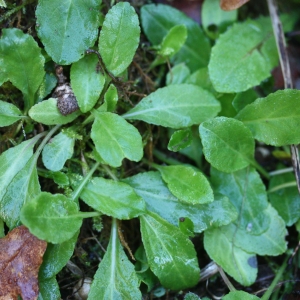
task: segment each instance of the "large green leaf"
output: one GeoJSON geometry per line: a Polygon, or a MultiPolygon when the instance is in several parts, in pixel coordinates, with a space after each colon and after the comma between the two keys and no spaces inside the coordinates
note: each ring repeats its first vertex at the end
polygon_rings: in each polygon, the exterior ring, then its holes
{"type": "Polygon", "coordinates": [[[234,207],[230,202],[227,197],[217,195],[216,200],[210,203],[201,205],[192,205],[179,201],[169,190],[163,181],[159,172],[146,172],[125,179],[124,181],[133,187],[136,193],[146,201],[147,205],[147,209],[159,215],[170,223],[177,226],[180,218],[188,217],[194,223],[194,232],[201,232],[211,227],[217,227],[228,224],[237,218],[237,213],[234,207]]]}
{"type": "Polygon", "coordinates": [[[49,141],[45,146],[42,153],[42,158],[43,162],[47,169],[54,171],[58,171],[62,169],[67,159],[69,159],[72,157],[74,149],[75,138],[69,137],[66,133],[61,132],[49,141]]]}
{"type": "Polygon", "coordinates": [[[96,147],[97,152],[101,155],[102,159],[108,164],[114,167],[118,167],[121,166],[122,161],[125,157],[130,160],[137,161],[141,160],[143,153],[143,148],[141,136],[136,128],[125,120],[119,115],[107,112],[100,113],[98,112],[94,114],[96,117],[92,127],[91,137],[96,147]]]}
{"type": "Polygon", "coordinates": [[[139,196],[135,192],[132,187],[125,183],[97,177],[92,179],[85,187],[83,191],[80,196],[88,205],[101,212],[107,215],[112,216],[118,219],[130,219],[138,216],[145,213],[146,207],[144,200],[139,196]]]}
{"type": "Polygon", "coordinates": [[[212,166],[224,172],[233,172],[248,166],[253,159],[254,155],[254,140],[250,131],[243,123],[231,118],[222,117],[218,117],[204,122],[200,125],[199,130],[203,146],[203,152],[207,161],[211,163],[212,166]]]}
{"type": "Polygon", "coordinates": [[[132,109],[122,116],[126,117],[124,118],[142,120],[148,123],[174,128],[178,128],[187,127],[195,124],[199,124],[204,121],[217,115],[220,110],[220,105],[213,95],[199,87],[189,84],[176,84],[161,88],[152,93],[143,99],[132,109]]]}
{"type": "Polygon", "coordinates": [[[89,300],[96,300],[101,299],[110,300],[143,299],[139,288],[139,281],[135,271],[134,265],[130,262],[125,253],[118,238],[116,225],[113,219],[113,224],[110,241],[106,252],[95,275],[88,297],[89,300]]]}
{"type": "Polygon", "coordinates": [[[245,91],[254,86],[260,84],[260,82],[270,76],[270,72],[276,65],[278,61],[278,57],[272,29],[270,19],[266,18],[262,18],[258,20],[248,20],[243,23],[236,23],[226,32],[220,36],[212,50],[209,65],[209,71],[210,77],[215,89],[219,92],[229,93],[245,91]]]}
{"type": "Polygon", "coordinates": [[[300,135],[299,131],[300,121],[300,90],[291,90],[287,89],[285,90],[281,90],[267,96],[267,97],[258,99],[241,110],[236,117],[236,118],[244,123],[252,132],[254,138],[267,144],[278,146],[300,143],[300,135]]]}
{"type": "Polygon", "coordinates": [[[5,72],[7,76],[14,86],[15,86],[24,93],[25,107],[26,112],[34,103],[34,96],[43,79],[45,73],[44,68],[44,58],[41,53],[41,50],[32,36],[23,33],[21,30],[13,28],[14,29],[2,29],[2,36],[0,40],[0,48],[1,66],[2,72],[5,72]]]}
{"type": "Polygon", "coordinates": [[[54,194],[43,192],[23,206],[21,212],[21,221],[25,226],[29,228],[30,232],[39,238],[48,242],[55,244],[64,242],[72,238],[79,229],[82,223],[83,215],[78,212],[78,207],[75,202],[61,194],[54,194]]]}
{"type": "Polygon", "coordinates": [[[167,34],[175,25],[182,24],[186,26],[188,36],[186,42],[178,53],[174,56],[175,64],[183,62],[193,71],[201,67],[207,66],[210,53],[210,45],[208,40],[205,36],[197,23],[178,10],[170,6],[159,4],[158,5],[152,4],[142,6],[141,13],[142,26],[145,33],[152,44],[159,45],[167,34]]]}
{"type": "Polygon", "coordinates": [[[43,124],[47,125],[66,124],[71,122],[75,119],[80,115],[80,111],[77,111],[65,116],[61,114],[57,107],[57,99],[55,98],[50,98],[48,99],[43,101],[33,106],[29,111],[29,116],[34,120],[43,124]]]}
{"type": "Polygon", "coordinates": [[[87,55],[77,62],[73,63],[71,67],[71,71],[70,75],[72,88],[77,100],[79,106],[81,111],[85,113],[93,108],[97,101],[104,86],[105,81],[105,77],[101,72],[97,72],[97,65],[99,62],[97,56],[93,55],[87,55]]]}
{"type": "Polygon", "coordinates": [[[212,190],[208,181],[205,176],[194,168],[187,166],[181,165],[173,166],[162,166],[156,167],[160,172],[164,181],[166,182],[170,191],[181,201],[191,204],[202,204],[212,202],[214,198],[212,190]]]}
{"type": "Polygon", "coordinates": [[[164,287],[175,290],[183,289],[191,287],[197,284],[199,280],[200,272],[197,261],[196,252],[192,243],[187,236],[182,233],[179,228],[169,223],[157,215],[149,212],[149,214],[140,216],[142,238],[150,268],[159,279],[164,287]]]}
{"type": "Polygon", "coordinates": [[[78,0],[70,0],[64,1],[54,0],[50,1],[46,0],[40,0],[36,9],[37,25],[38,34],[47,52],[56,63],[66,65],[79,60],[85,51],[94,44],[98,34],[98,28],[100,24],[100,17],[99,10],[102,0],[88,0],[84,1],[78,0]]]}
{"type": "Polygon", "coordinates": [[[107,69],[115,75],[122,73],[128,66],[131,63],[139,42],[140,30],[138,17],[133,7],[128,2],[120,2],[111,8],[106,15],[100,34],[99,51],[107,69]]]}
{"type": "Polygon", "coordinates": [[[254,235],[258,235],[266,231],[270,224],[270,218],[263,212],[268,206],[267,196],[265,187],[258,173],[253,168],[249,167],[230,174],[221,172],[215,169],[211,168],[211,182],[215,192],[218,192],[227,196],[236,208],[239,214],[238,223],[239,221],[239,227],[250,232],[254,235]]]}
{"type": "Polygon", "coordinates": [[[6,102],[0,100],[0,127],[4,126],[8,126],[14,123],[22,118],[22,114],[20,110],[14,105],[10,103],[6,102]]]}

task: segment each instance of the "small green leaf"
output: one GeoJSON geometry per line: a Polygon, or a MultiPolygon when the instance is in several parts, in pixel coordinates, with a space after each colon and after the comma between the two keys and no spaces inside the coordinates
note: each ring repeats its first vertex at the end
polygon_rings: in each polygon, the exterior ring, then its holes
{"type": "Polygon", "coordinates": [[[75,119],[80,115],[80,111],[77,111],[71,114],[65,116],[61,114],[57,107],[57,99],[55,98],[51,98],[47,100],[45,100],[33,106],[29,111],[29,115],[33,120],[41,123],[47,125],[66,124],[71,122],[75,119]]]}
{"type": "Polygon", "coordinates": [[[61,299],[60,289],[58,283],[56,279],[56,276],[53,277],[48,279],[43,280],[39,280],[39,293],[38,300],[56,300],[61,299]]]}
{"type": "Polygon", "coordinates": [[[93,55],[88,55],[71,65],[71,71],[70,75],[72,88],[77,100],[79,106],[81,111],[85,113],[92,109],[96,103],[104,86],[105,81],[105,77],[101,72],[97,72],[97,68],[98,60],[97,56],[93,55]]]}
{"type": "Polygon", "coordinates": [[[37,27],[38,34],[47,52],[56,63],[63,65],[67,65],[77,61],[81,58],[85,50],[86,50],[93,45],[98,35],[98,28],[100,24],[100,20],[99,7],[102,1],[100,0],[88,0],[87,2],[83,2],[80,0],[71,0],[62,2],[58,0],[46,1],[48,0],[40,0],[36,9],[37,27]]]}
{"type": "Polygon", "coordinates": [[[81,226],[83,216],[79,213],[77,204],[70,199],[61,194],[51,194],[46,192],[42,192],[35,198],[25,204],[21,211],[21,222],[36,236],[41,239],[54,244],[62,243],[72,238],[81,226]]]}
{"type": "Polygon", "coordinates": [[[85,187],[83,191],[80,196],[87,204],[96,210],[101,212],[107,215],[112,216],[118,219],[130,219],[138,216],[144,213],[146,209],[144,200],[139,196],[135,192],[132,187],[125,183],[97,177],[92,179],[85,187]]]}
{"type": "Polygon", "coordinates": [[[204,122],[200,125],[199,130],[203,146],[203,152],[207,161],[211,163],[212,166],[223,172],[233,172],[248,166],[254,156],[254,140],[250,130],[241,122],[231,118],[222,117],[218,117],[204,122]]]}
{"type": "Polygon", "coordinates": [[[61,132],[49,141],[45,146],[42,153],[42,158],[43,162],[47,169],[54,171],[58,171],[62,169],[67,159],[70,159],[73,155],[75,139],[69,137],[66,133],[61,132]]]}
{"type": "Polygon", "coordinates": [[[179,24],[182,24],[186,26],[188,36],[186,42],[178,53],[174,57],[175,64],[183,62],[189,67],[192,72],[202,67],[207,66],[209,60],[210,50],[210,44],[198,24],[184,14],[180,11],[168,5],[156,4],[150,4],[148,5],[143,5],[141,9],[141,17],[143,29],[146,35],[153,45],[159,45],[167,34],[171,28],[179,24]]]}
{"type": "Polygon", "coordinates": [[[107,90],[104,96],[104,101],[106,104],[108,113],[109,112],[113,112],[115,111],[118,99],[118,95],[117,88],[112,84],[111,83],[107,90]]]}
{"type": "Polygon", "coordinates": [[[181,201],[192,204],[202,204],[212,202],[214,198],[212,190],[208,181],[204,175],[199,171],[191,167],[182,165],[175,166],[162,166],[156,167],[160,172],[164,181],[166,182],[170,191],[181,201]]]}
{"type": "Polygon", "coordinates": [[[188,218],[187,217],[183,217],[179,219],[179,224],[178,224],[181,231],[183,233],[188,236],[193,237],[194,237],[194,225],[192,221],[188,218]]]}
{"type": "Polygon", "coordinates": [[[185,83],[193,84],[198,86],[204,89],[209,91],[214,94],[216,93],[212,85],[208,72],[208,68],[206,67],[199,69],[193,73],[186,79],[185,83]]]}
{"type": "Polygon", "coordinates": [[[242,300],[240,299],[247,300],[257,300],[261,299],[259,298],[254,295],[252,295],[246,292],[242,291],[233,291],[223,297],[222,299],[225,300],[242,300]]]}
{"type": "Polygon", "coordinates": [[[188,67],[187,67],[185,63],[181,63],[176,65],[167,73],[166,80],[166,85],[177,84],[181,84],[185,82],[186,78],[190,75],[190,71],[188,67]]]}
{"type": "Polygon", "coordinates": [[[100,34],[99,51],[107,69],[116,76],[123,72],[129,65],[131,63],[139,42],[140,30],[138,17],[133,7],[128,2],[121,2],[113,6],[106,15],[100,34]]]}
{"type": "Polygon", "coordinates": [[[174,132],[171,137],[167,147],[168,147],[168,150],[175,152],[176,152],[187,147],[191,144],[192,140],[192,132],[190,128],[186,129],[180,130],[174,132]]]}
{"type": "Polygon", "coordinates": [[[2,29],[2,36],[0,40],[0,55],[2,59],[1,67],[2,71],[6,74],[14,86],[21,90],[24,95],[25,105],[26,112],[34,103],[34,96],[44,77],[45,72],[43,67],[45,60],[38,45],[31,35],[25,34],[19,29],[11,28],[13,29],[2,29]]]}
{"type": "Polygon", "coordinates": [[[176,25],[169,30],[169,31],[162,41],[158,54],[164,57],[171,57],[178,52],[185,42],[187,37],[187,29],[185,25],[181,24],[180,25],[176,25]]]}
{"type": "Polygon", "coordinates": [[[241,110],[236,117],[236,118],[244,123],[251,131],[255,139],[256,139],[270,145],[276,146],[280,146],[300,143],[300,135],[298,130],[300,123],[300,108],[299,104],[300,94],[300,90],[293,90],[287,89],[285,90],[280,90],[263,98],[258,99],[241,110]]]}
{"type": "Polygon", "coordinates": [[[108,299],[106,300],[125,299],[143,299],[139,287],[139,282],[133,264],[128,259],[119,241],[116,228],[112,227],[112,231],[110,241],[106,252],[95,275],[88,297],[89,300],[108,299]]]}
{"type": "MultiPolygon", "coordinates": [[[[296,186],[293,187],[286,187],[270,193],[268,194],[270,202],[271,202],[272,206],[276,209],[278,213],[283,219],[286,223],[287,227],[292,225],[299,220],[300,216],[299,211],[300,213],[300,196],[298,190],[296,186]]],[[[284,185],[286,183],[290,182],[295,181],[295,176],[291,173],[285,173],[272,177],[269,184],[269,190],[278,186],[284,185]]]]}
{"type": "Polygon", "coordinates": [[[184,300],[200,300],[202,299],[195,294],[190,292],[186,294],[184,298],[184,300]]]}
{"type": "Polygon", "coordinates": [[[56,87],[57,83],[57,79],[55,75],[51,73],[46,73],[40,86],[37,92],[37,99],[36,103],[41,102],[46,96],[50,94],[52,90],[56,87]]]}
{"type": "Polygon", "coordinates": [[[187,236],[182,233],[178,228],[170,224],[154,213],[140,216],[142,238],[149,264],[151,269],[158,278],[164,287],[175,290],[184,289],[191,287],[197,284],[199,280],[200,272],[197,261],[196,252],[192,243],[187,236]]]}
{"type": "Polygon", "coordinates": [[[232,104],[236,111],[238,112],[244,108],[244,107],[253,102],[257,99],[257,94],[255,90],[253,89],[249,89],[249,90],[236,94],[232,102],[232,104]]]}
{"type": "Polygon", "coordinates": [[[113,167],[117,167],[121,166],[122,161],[125,157],[133,161],[140,161],[143,155],[143,148],[141,136],[136,128],[121,117],[119,115],[107,112],[101,113],[97,112],[95,115],[95,120],[92,127],[91,136],[97,151],[105,162],[113,167]]]}
{"type": "Polygon", "coordinates": [[[201,205],[192,205],[180,201],[171,193],[162,179],[159,172],[145,172],[125,179],[124,181],[133,187],[136,193],[144,199],[147,204],[147,209],[159,215],[170,223],[177,226],[180,218],[187,217],[194,223],[194,231],[199,233],[211,227],[217,227],[228,224],[235,220],[237,217],[237,213],[234,207],[230,202],[227,197],[218,195],[216,195],[216,200],[210,203],[201,205]]]}
{"type": "Polygon", "coordinates": [[[220,105],[213,95],[199,87],[189,84],[179,84],[177,85],[171,85],[157,90],[146,97],[133,108],[123,115],[125,118],[132,119],[142,120],[149,123],[166,127],[177,128],[188,127],[195,124],[198,124],[217,115],[220,110],[220,105]]]}
{"type": "Polygon", "coordinates": [[[22,112],[14,105],[10,103],[5,102],[0,100],[0,127],[4,126],[8,126],[14,123],[22,118],[22,112]]]}

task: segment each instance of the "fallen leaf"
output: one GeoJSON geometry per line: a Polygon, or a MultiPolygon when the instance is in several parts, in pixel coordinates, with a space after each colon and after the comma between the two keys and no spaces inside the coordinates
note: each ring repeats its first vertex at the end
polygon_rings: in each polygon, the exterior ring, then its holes
{"type": "Polygon", "coordinates": [[[14,229],[4,237],[0,239],[0,300],[12,300],[17,299],[19,294],[23,300],[34,300],[38,298],[39,291],[38,280],[38,274],[39,268],[42,262],[42,258],[47,246],[45,241],[40,240],[30,233],[28,229],[24,226],[21,226],[14,229]]]}
{"type": "Polygon", "coordinates": [[[243,5],[250,0],[221,0],[220,2],[220,6],[222,10],[228,11],[237,9],[243,5]]]}

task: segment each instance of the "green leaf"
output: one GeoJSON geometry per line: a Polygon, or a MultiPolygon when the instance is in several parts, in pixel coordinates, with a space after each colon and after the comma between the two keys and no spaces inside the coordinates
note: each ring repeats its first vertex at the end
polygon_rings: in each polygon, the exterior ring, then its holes
{"type": "Polygon", "coordinates": [[[298,104],[300,95],[300,90],[293,90],[287,89],[285,90],[280,90],[263,98],[258,99],[241,110],[236,117],[236,118],[244,123],[251,131],[255,139],[256,139],[270,145],[276,146],[280,146],[300,143],[300,135],[298,129],[300,125],[300,108],[298,104]]]}
{"type": "Polygon", "coordinates": [[[73,155],[75,139],[70,137],[66,133],[61,132],[49,141],[45,146],[42,153],[42,158],[43,162],[47,169],[54,171],[58,171],[62,169],[67,159],[70,159],[73,155]]]}
{"type": "Polygon", "coordinates": [[[210,79],[208,72],[208,68],[206,67],[199,69],[193,73],[186,79],[185,83],[193,84],[199,86],[204,89],[209,91],[214,94],[216,94],[211,82],[210,79]]]}
{"type": "Polygon", "coordinates": [[[106,15],[100,34],[99,51],[107,69],[116,76],[123,72],[129,65],[132,61],[134,55],[139,43],[140,30],[138,17],[133,7],[128,2],[120,2],[111,8],[106,15]]]}
{"type": "MultiPolygon", "coordinates": [[[[300,213],[300,196],[298,190],[296,186],[293,187],[288,187],[277,190],[268,194],[270,202],[271,202],[272,206],[276,209],[278,213],[283,219],[286,223],[287,227],[292,225],[299,220],[300,216],[299,211],[300,213]]],[[[271,177],[269,184],[269,190],[295,180],[295,177],[293,173],[286,173],[271,177]]]]}
{"type": "Polygon", "coordinates": [[[147,205],[147,209],[159,215],[170,223],[177,226],[180,218],[187,217],[194,223],[194,232],[201,232],[211,227],[216,227],[228,224],[237,218],[237,213],[234,207],[230,202],[227,197],[216,195],[216,200],[210,203],[201,205],[192,205],[179,201],[169,190],[163,181],[159,172],[146,172],[122,180],[134,188],[135,192],[145,200],[147,205]]]}
{"type": "Polygon", "coordinates": [[[200,125],[199,130],[203,146],[203,152],[208,162],[214,167],[223,172],[233,172],[248,166],[251,161],[253,161],[254,153],[254,140],[250,130],[241,122],[231,118],[222,117],[218,117],[204,122],[200,125]]]}
{"type": "Polygon", "coordinates": [[[232,104],[236,111],[238,112],[244,108],[244,107],[253,102],[257,99],[257,94],[255,90],[253,89],[249,89],[249,90],[236,94],[235,98],[233,99],[232,104]]]}
{"type": "Polygon", "coordinates": [[[35,121],[47,125],[66,124],[71,122],[75,119],[80,115],[80,110],[65,116],[61,114],[57,107],[57,99],[55,98],[51,98],[47,100],[45,100],[33,106],[29,111],[29,116],[35,121]]]}
{"type": "Polygon", "coordinates": [[[14,147],[7,150],[0,155],[0,187],[1,185],[0,194],[0,202],[7,191],[6,190],[11,181],[26,164],[33,154],[33,148],[38,139],[39,138],[33,138],[23,142],[17,146],[14,147]]]}
{"type": "Polygon", "coordinates": [[[192,140],[192,133],[191,128],[186,128],[188,129],[179,130],[175,131],[172,135],[168,144],[168,150],[175,152],[176,152],[187,147],[191,144],[192,140]]]}
{"type": "Polygon", "coordinates": [[[117,224],[114,224],[112,228],[111,238],[106,252],[95,275],[88,297],[89,300],[93,300],[104,299],[108,300],[123,299],[143,299],[139,287],[139,282],[133,264],[128,259],[122,247],[117,235],[117,229],[113,227],[117,224]]]}
{"type": "Polygon", "coordinates": [[[268,205],[266,190],[264,185],[258,173],[253,168],[249,167],[230,174],[221,172],[215,169],[211,168],[211,182],[215,192],[217,192],[227,196],[235,207],[239,214],[239,227],[250,232],[254,235],[259,235],[266,231],[270,224],[270,219],[264,212],[268,205]]]}
{"type": "Polygon", "coordinates": [[[108,112],[113,112],[115,111],[118,99],[118,95],[117,88],[112,84],[111,83],[107,90],[104,96],[104,102],[106,103],[106,107],[108,112]]]}
{"type": "Polygon", "coordinates": [[[181,63],[176,65],[167,73],[166,80],[166,85],[176,84],[180,84],[185,82],[186,78],[190,75],[190,71],[188,67],[187,67],[185,63],[181,63]]]}
{"type": "Polygon", "coordinates": [[[146,35],[153,45],[159,45],[170,29],[179,24],[186,25],[188,36],[186,42],[178,53],[174,57],[175,64],[183,62],[189,67],[192,72],[202,67],[207,66],[209,60],[210,50],[210,45],[208,39],[206,38],[198,24],[178,10],[167,5],[157,4],[142,5],[141,12],[142,27],[146,35]]]}
{"type": "Polygon", "coordinates": [[[0,7],[5,7],[6,9],[7,6],[4,0],[0,0],[0,7]]]}
{"type": "Polygon", "coordinates": [[[212,202],[214,198],[212,190],[208,181],[204,175],[199,171],[194,168],[188,166],[180,165],[175,166],[155,166],[160,172],[164,181],[166,182],[170,191],[181,201],[191,204],[202,204],[212,202]]]}
{"type": "Polygon", "coordinates": [[[117,167],[121,166],[123,158],[127,158],[133,161],[140,161],[143,155],[143,148],[141,136],[136,128],[121,117],[119,115],[107,112],[101,113],[97,112],[95,115],[95,120],[92,126],[91,137],[96,147],[97,151],[105,162],[113,167],[117,167]]]}
{"type": "Polygon", "coordinates": [[[211,57],[209,64],[209,71],[210,77],[215,89],[219,92],[229,93],[236,92],[241,92],[247,90],[252,87],[260,84],[260,82],[271,76],[270,72],[277,64],[278,60],[271,23],[269,18],[262,18],[258,20],[248,20],[243,23],[233,25],[228,31],[221,35],[214,47],[212,48],[211,57]]]}
{"type": "Polygon", "coordinates": [[[261,299],[259,298],[254,295],[252,295],[246,292],[242,291],[232,291],[228,294],[226,295],[221,299],[226,300],[242,300],[240,299],[247,300],[257,300],[261,299]]]}
{"type": "Polygon", "coordinates": [[[70,0],[62,2],[58,0],[49,1],[45,0],[40,0],[36,9],[37,27],[38,34],[47,52],[56,63],[63,65],[67,65],[79,60],[82,56],[85,50],[92,46],[97,38],[98,34],[98,28],[100,24],[100,16],[99,11],[102,0],[88,0],[87,2],[83,2],[80,0],[70,0]]]}
{"type": "Polygon", "coordinates": [[[46,96],[50,94],[52,90],[56,87],[57,83],[57,79],[55,75],[51,73],[46,73],[40,86],[37,92],[37,99],[36,103],[41,102],[46,96]]]}
{"type": "Polygon", "coordinates": [[[20,213],[22,208],[24,204],[28,202],[39,194],[41,190],[40,189],[37,172],[36,165],[36,158],[33,156],[26,164],[16,175],[11,181],[7,187],[6,192],[3,198],[0,202],[0,215],[2,219],[6,222],[7,226],[11,229],[19,225],[20,225],[20,213]]]}
{"type": "Polygon", "coordinates": [[[8,126],[12,124],[21,119],[22,119],[22,112],[14,105],[10,103],[5,102],[0,100],[0,126],[8,126]]]}
{"type": "Polygon", "coordinates": [[[178,224],[181,231],[183,233],[188,236],[193,237],[194,237],[194,225],[192,221],[188,218],[183,217],[179,219],[179,224],[178,224]]]}
{"type": "Polygon", "coordinates": [[[154,213],[148,213],[150,214],[140,216],[142,238],[148,260],[149,265],[154,274],[159,278],[162,285],[167,288],[175,290],[183,289],[191,287],[197,284],[199,280],[200,272],[197,261],[196,252],[192,243],[187,236],[182,233],[179,228],[169,223],[154,213]]]}
{"type": "Polygon", "coordinates": [[[64,242],[72,238],[79,229],[81,227],[83,215],[79,213],[77,204],[68,198],[61,194],[51,194],[46,192],[42,192],[36,197],[24,205],[21,211],[21,220],[24,225],[29,228],[30,232],[39,238],[48,242],[55,244],[64,242]]]}
{"type": "Polygon", "coordinates": [[[184,300],[200,300],[202,299],[195,294],[190,292],[186,294],[184,298],[184,300]]]}
{"type": "Polygon", "coordinates": [[[231,225],[229,225],[213,229],[209,229],[204,232],[204,246],[207,253],[210,257],[213,260],[219,265],[232,277],[237,281],[243,285],[248,286],[255,282],[257,274],[257,263],[255,254],[247,252],[236,246],[234,242],[233,237],[227,233],[227,227],[231,225]]]}
{"type": "Polygon", "coordinates": [[[177,128],[188,127],[195,124],[198,124],[217,115],[220,110],[220,105],[213,95],[199,87],[188,84],[178,84],[176,85],[171,85],[157,90],[144,98],[132,109],[122,116],[126,117],[124,118],[142,120],[149,123],[166,127],[177,128]]]}
{"type": "Polygon", "coordinates": [[[61,299],[60,289],[55,276],[54,277],[44,280],[39,280],[39,293],[38,300],[56,300],[61,299]]]}
{"type": "Polygon", "coordinates": [[[187,29],[185,25],[181,24],[180,25],[176,25],[169,30],[169,31],[162,41],[158,54],[164,57],[171,57],[178,52],[185,42],[187,37],[187,29]]]}
{"type": "Polygon", "coordinates": [[[101,72],[97,72],[97,65],[99,62],[97,56],[93,55],[88,55],[71,65],[71,71],[70,75],[72,88],[77,100],[79,106],[81,111],[85,113],[92,109],[96,103],[104,86],[105,81],[105,77],[101,72]]]}
{"type": "Polygon", "coordinates": [[[53,277],[60,272],[67,263],[73,254],[74,250],[78,237],[78,232],[72,238],[62,243],[58,244],[54,244],[48,243],[46,252],[43,257],[43,262],[39,270],[39,279],[49,279],[53,277]]]}
{"type": "Polygon", "coordinates": [[[41,49],[31,35],[25,34],[19,29],[11,28],[13,29],[2,29],[2,36],[0,40],[0,55],[3,59],[1,65],[2,72],[6,73],[6,74],[13,85],[19,89],[24,94],[25,108],[26,112],[34,103],[34,96],[43,79],[45,72],[43,67],[44,65],[44,58],[41,53],[41,49]]]}
{"type": "Polygon", "coordinates": [[[92,179],[85,187],[83,191],[79,197],[84,201],[90,206],[96,210],[101,212],[107,215],[112,216],[118,219],[130,219],[138,216],[144,213],[146,208],[144,200],[139,196],[135,192],[132,187],[125,183],[97,177],[92,179]]]}

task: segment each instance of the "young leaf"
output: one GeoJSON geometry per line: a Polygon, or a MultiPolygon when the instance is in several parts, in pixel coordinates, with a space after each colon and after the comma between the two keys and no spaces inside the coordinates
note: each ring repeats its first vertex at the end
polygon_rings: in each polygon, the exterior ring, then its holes
{"type": "Polygon", "coordinates": [[[107,112],[101,113],[97,112],[95,120],[92,127],[91,136],[97,151],[105,162],[113,167],[117,167],[121,166],[122,161],[126,156],[129,160],[138,161],[143,157],[143,148],[141,136],[136,128],[121,117],[119,115],[107,112]]]}
{"type": "Polygon", "coordinates": [[[0,127],[4,126],[8,126],[14,123],[22,118],[22,114],[20,110],[14,105],[10,103],[5,102],[0,100],[0,127]]]}
{"type": "Polygon", "coordinates": [[[141,299],[142,297],[139,287],[139,283],[133,264],[128,259],[122,247],[117,235],[116,227],[113,225],[109,244],[106,252],[95,275],[88,297],[89,300],[108,299],[106,300],[123,299],[141,299]]]}
{"type": "Polygon", "coordinates": [[[139,42],[140,30],[138,17],[133,7],[128,2],[121,2],[113,6],[106,15],[100,34],[99,51],[107,69],[116,76],[123,72],[129,65],[131,63],[139,42]]]}
{"type": "Polygon", "coordinates": [[[254,156],[254,140],[250,131],[243,123],[231,118],[222,117],[218,117],[204,122],[200,125],[199,130],[203,146],[203,152],[207,161],[211,163],[212,166],[224,172],[234,172],[249,165],[254,156]]]}
{"type": "Polygon", "coordinates": [[[107,90],[104,96],[104,101],[106,104],[106,108],[108,112],[114,112],[117,104],[118,99],[118,95],[117,88],[112,84],[111,83],[107,90]]]}
{"type": "Polygon", "coordinates": [[[2,36],[0,40],[0,56],[3,57],[1,67],[15,87],[16,87],[24,93],[25,107],[26,112],[34,103],[34,96],[43,79],[45,72],[43,67],[44,65],[44,58],[41,53],[41,50],[32,36],[25,34],[19,29],[11,28],[13,29],[2,29],[2,36]]]}
{"type": "Polygon", "coordinates": [[[278,57],[273,51],[276,47],[270,21],[266,18],[258,20],[249,20],[240,24],[234,24],[228,31],[221,35],[214,47],[212,49],[211,58],[208,66],[210,77],[215,89],[219,92],[230,93],[244,91],[258,84],[263,80],[271,76],[270,71],[277,65],[278,57]],[[269,60],[269,55],[274,57],[274,53],[276,59],[272,61],[269,60]]]}
{"type": "Polygon", "coordinates": [[[148,213],[150,214],[140,216],[142,238],[149,264],[151,269],[158,278],[164,287],[175,290],[183,289],[194,286],[198,282],[200,274],[195,250],[189,238],[180,231],[179,228],[172,225],[167,222],[154,213],[148,213]]]}
{"type": "Polygon", "coordinates": [[[236,117],[236,118],[244,123],[251,131],[255,139],[274,146],[280,146],[300,143],[300,135],[298,130],[300,119],[300,108],[298,104],[300,95],[300,90],[293,90],[287,89],[285,90],[280,90],[263,98],[258,99],[241,110],[236,117]]]}
{"type": "Polygon", "coordinates": [[[187,29],[185,25],[181,24],[180,25],[176,25],[170,29],[170,30],[167,34],[162,41],[158,54],[164,57],[171,57],[178,52],[185,42],[187,37],[187,29]]]}
{"type": "Polygon", "coordinates": [[[210,53],[210,45],[208,40],[205,36],[197,23],[178,10],[167,5],[157,4],[142,5],[141,12],[142,27],[146,35],[153,45],[157,45],[160,44],[171,28],[179,24],[182,24],[186,26],[188,36],[186,42],[178,53],[174,56],[175,64],[183,62],[193,71],[205,66],[207,66],[210,53]]]}
{"type": "Polygon", "coordinates": [[[66,65],[79,60],[82,56],[85,50],[92,46],[97,38],[100,21],[99,7],[101,3],[101,0],[90,0],[87,2],[83,2],[79,0],[75,0],[64,2],[57,0],[49,1],[45,0],[41,0],[38,4],[36,11],[38,34],[47,52],[55,62],[62,65],[66,65]]]}
{"type": "Polygon", "coordinates": [[[172,135],[168,144],[168,149],[171,151],[176,152],[187,147],[191,144],[192,140],[192,133],[191,128],[189,128],[187,129],[179,130],[174,132],[172,135]]]}
{"type": "Polygon", "coordinates": [[[183,217],[187,217],[194,223],[194,231],[199,233],[211,227],[216,227],[228,224],[235,220],[237,217],[237,213],[234,207],[230,202],[227,197],[218,195],[216,195],[216,200],[210,203],[201,205],[195,205],[191,206],[190,204],[179,201],[169,190],[163,181],[159,172],[146,172],[122,180],[134,188],[135,192],[145,200],[147,204],[147,209],[159,215],[173,225],[178,226],[179,219],[183,217]]]}
{"type": "Polygon", "coordinates": [[[80,110],[85,113],[92,109],[96,103],[104,86],[105,81],[105,77],[101,72],[97,72],[97,68],[98,60],[97,56],[93,55],[88,55],[71,65],[71,71],[70,75],[72,88],[77,100],[80,110]]]}
{"type": "Polygon", "coordinates": [[[135,192],[129,185],[125,183],[97,177],[90,181],[85,187],[80,197],[84,201],[90,206],[96,210],[101,212],[107,215],[112,216],[118,219],[130,219],[138,216],[144,213],[146,209],[144,200],[139,196],[135,192]]]}
{"type": "Polygon", "coordinates": [[[58,171],[62,169],[67,159],[69,159],[73,156],[74,146],[75,139],[70,137],[66,133],[61,132],[49,141],[45,146],[42,153],[42,158],[43,162],[47,169],[54,171],[58,171]]]}
{"type": "Polygon", "coordinates": [[[57,99],[55,98],[51,98],[47,100],[45,100],[33,106],[29,111],[29,116],[35,121],[47,125],[66,124],[71,122],[75,119],[80,115],[80,111],[77,111],[65,116],[61,114],[57,107],[57,99]]]}
{"type": "Polygon", "coordinates": [[[163,179],[167,184],[170,191],[181,201],[191,204],[202,204],[212,202],[214,198],[213,192],[207,179],[202,173],[191,167],[182,165],[178,165],[176,166],[161,166],[157,167],[161,174],[163,179]]]}
{"type": "Polygon", "coordinates": [[[247,252],[240,248],[235,245],[232,235],[228,234],[227,229],[229,225],[213,229],[209,229],[204,232],[204,246],[207,253],[210,257],[212,259],[219,265],[232,277],[237,281],[243,285],[248,286],[254,283],[257,275],[257,262],[255,254],[247,252]]]}
{"type": "MultiPolygon", "coordinates": [[[[299,211],[300,213],[300,196],[296,186],[293,187],[286,187],[273,192],[269,192],[268,196],[271,204],[276,209],[278,213],[283,219],[286,223],[287,227],[292,225],[299,220],[300,216],[299,211]]],[[[295,180],[294,174],[290,173],[280,174],[282,175],[273,176],[271,179],[269,185],[269,191],[276,187],[295,180]]]]}
{"type": "Polygon", "coordinates": [[[195,124],[198,124],[217,115],[220,110],[220,105],[213,95],[199,87],[188,84],[180,84],[176,85],[172,85],[159,89],[142,99],[135,107],[124,114],[124,118],[142,120],[149,123],[166,127],[177,128],[188,127],[195,124]]]}
{"type": "Polygon", "coordinates": [[[226,300],[242,300],[240,299],[247,300],[257,300],[261,299],[256,296],[243,291],[232,291],[228,294],[226,295],[221,299],[226,300]]]}
{"type": "Polygon", "coordinates": [[[190,70],[189,69],[185,64],[186,63],[181,63],[176,65],[167,73],[166,80],[166,85],[177,84],[179,84],[184,83],[190,74],[190,70]]]}
{"type": "Polygon", "coordinates": [[[30,229],[31,232],[39,238],[55,244],[64,242],[72,238],[79,229],[82,223],[83,216],[78,213],[78,205],[70,199],[61,194],[51,194],[46,192],[42,192],[36,197],[24,205],[21,211],[21,222],[30,229]]]}

